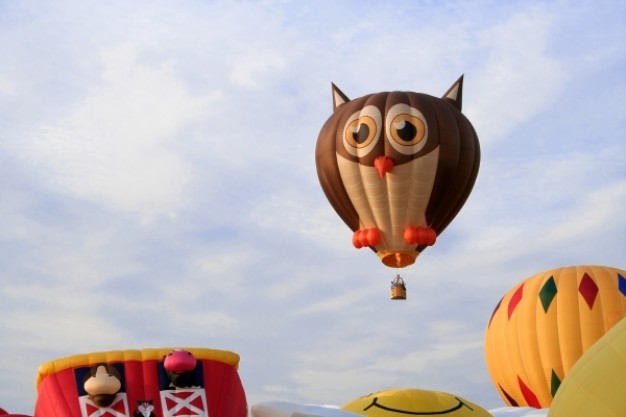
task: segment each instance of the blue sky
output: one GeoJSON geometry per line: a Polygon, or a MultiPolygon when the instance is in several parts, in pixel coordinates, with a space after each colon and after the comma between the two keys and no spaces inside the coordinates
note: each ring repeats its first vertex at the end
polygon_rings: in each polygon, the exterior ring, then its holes
{"type": "Polygon", "coordinates": [[[440,390],[460,395],[486,408],[503,406],[489,379],[483,357],[483,335],[489,316],[502,295],[523,279],[549,268],[578,264],[597,264],[626,268],[626,110],[625,1],[438,1],[133,1],[60,1],[6,1],[0,3],[0,236],[0,408],[30,414],[35,401],[34,380],[39,364],[64,356],[102,350],[170,346],[200,346],[231,350],[241,354],[240,372],[250,405],[266,401],[340,405],[372,391],[400,387],[440,390]],[[383,266],[373,253],[353,249],[350,232],[326,201],[315,172],[314,150],[319,130],[332,110],[331,81],[351,98],[379,91],[406,90],[440,96],[464,73],[463,111],[472,122],[481,141],[481,167],[473,193],[451,226],[403,273],[410,297],[402,303],[388,300],[389,282],[396,272],[383,266]]]}

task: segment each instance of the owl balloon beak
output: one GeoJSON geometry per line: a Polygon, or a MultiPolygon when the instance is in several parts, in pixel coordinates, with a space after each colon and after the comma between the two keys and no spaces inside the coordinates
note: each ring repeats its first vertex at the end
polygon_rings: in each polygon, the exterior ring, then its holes
{"type": "Polygon", "coordinates": [[[375,168],[378,172],[381,179],[383,179],[386,173],[391,171],[394,166],[393,160],[389,157],[385,156],[380,156],[375,159],[374,164],[375,168]]]}

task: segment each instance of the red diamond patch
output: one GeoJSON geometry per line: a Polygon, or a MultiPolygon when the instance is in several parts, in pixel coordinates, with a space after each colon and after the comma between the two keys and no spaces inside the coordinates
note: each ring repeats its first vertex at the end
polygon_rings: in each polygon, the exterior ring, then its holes
{"type": "Polygon", "coordinates": [[[524,284],[522,284],[514,293],[509,301],[508,306],[508,319],[510,320],[511,317],[515,309],[521,300],[523,296],[523,290],[524,284]]]}
{"type": "Polygon", "coordinates": [[[578,290],[586,302],[589,308],[592,309],[598,294],[599,290],[597,285],[591,277],[586,273],[582,277],[578,290]]]}

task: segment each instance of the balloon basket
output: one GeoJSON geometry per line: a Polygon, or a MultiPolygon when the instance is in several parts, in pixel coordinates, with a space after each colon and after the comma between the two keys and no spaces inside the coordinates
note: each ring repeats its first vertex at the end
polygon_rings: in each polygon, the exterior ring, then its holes
{"type": "Polygon", "coordinates": [[[406,287],[403,279],[398,274],[391,283],[390,299],[395,300],[406,300],[406,287]]]}

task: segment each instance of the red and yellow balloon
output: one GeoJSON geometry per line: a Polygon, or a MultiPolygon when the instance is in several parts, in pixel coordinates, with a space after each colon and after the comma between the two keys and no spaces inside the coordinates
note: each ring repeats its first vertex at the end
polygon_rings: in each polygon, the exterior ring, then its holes
{"type": "Polygon", "coordinates": [[[626,316],[626,271],[607,266],[581,265],[551,269],[535,275],[521,282],[505,294],[494,310],[485,332],[485,355],[487,367],[498,393],[508,406],[529,406],[537,408],[548,408],[563,380],[579,358],[616,323],[626,316]]]}
{"type": "Polygon", "coordinates": [[[181,349],[159,348],[151,349],[98,352],[71,356],[51,361],[40,366],[37,378],[37,395],[34,417],[83,417],[122,416],[169,417],[188,415],[200,417],[247,417],[246,397],[237,370],[240,356],[230,351],[202,348],[187,348],[181,349]]]}

